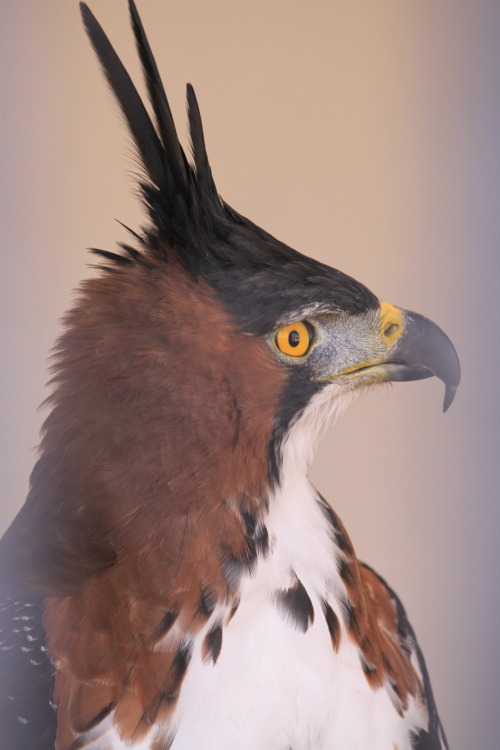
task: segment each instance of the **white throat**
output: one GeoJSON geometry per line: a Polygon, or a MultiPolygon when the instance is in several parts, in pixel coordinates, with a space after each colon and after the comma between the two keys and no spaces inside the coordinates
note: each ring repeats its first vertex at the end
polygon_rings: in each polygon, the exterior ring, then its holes
{"type": "Polygon", "coordinates": [[[312,398],[304,410],[295,421],[293,421],[281,447],[281,455],[282,465],[281,473],[283,490],[285,485],[296,482],[300,474],[306,478],[313,458],[317,443],[327,426],[335,422],[342,413],[355,401],[359,394],[359,389],[348,390],[332,382],[326,386],[312,398]]]}

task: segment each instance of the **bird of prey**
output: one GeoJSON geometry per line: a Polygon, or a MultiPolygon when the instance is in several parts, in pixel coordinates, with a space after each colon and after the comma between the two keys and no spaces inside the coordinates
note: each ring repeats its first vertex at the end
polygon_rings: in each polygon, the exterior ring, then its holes
{"type": "Polygon", "coordinates": [[[134,2],[129,0],[130,16],[151,106],[150,114],[100,25],[82,2],[83,23],[127,124],[142,168],[139,184],[148,222],[115,251],[94,249],[103,272],[83,284],[57,346],[50,404],[27,500],[0,544],[1,592],[1,747],[5,750],[199,750],[441,750],[447,747],[423,657],[401,602],[381,577],[359,561],[339,517],[307,480],[308,467],[320,427],[370,385],[438,376],[445,384],[444,409],[450,405],[459,382],[459,362],[449,338],[429,319],[382,301],[356,280],[286,246],[231,208],[217,193],[207,156],[197,100],[190,84],[187,93],[192,159],[179,143],[165,91],[134,2]]]}

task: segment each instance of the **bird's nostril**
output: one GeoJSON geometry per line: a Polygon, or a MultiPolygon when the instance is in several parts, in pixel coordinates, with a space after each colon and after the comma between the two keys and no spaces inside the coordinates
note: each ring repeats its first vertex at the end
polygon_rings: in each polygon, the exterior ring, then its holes
{"type": "Polygon", "coordinates": [[[383,332],[384,336],[388,338],[392,337],[397,333],[399,329],[399,325],[396,323],[391,323],[391,324],[387,326],[383,332]]]}

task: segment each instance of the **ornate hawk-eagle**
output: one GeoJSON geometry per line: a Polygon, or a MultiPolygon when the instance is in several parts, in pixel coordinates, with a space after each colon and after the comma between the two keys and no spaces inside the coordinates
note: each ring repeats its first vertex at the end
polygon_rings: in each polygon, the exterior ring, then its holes
{"type": "Polygon", "coordinates": [[[128,125],[142,168],[139,186],[149,222],[115,252],[96,250],[103,273],[84,283],[58,343],[50,406],[27,500],[1,542],[0,731],[2,750],[435,750],[447,748],[422,654],[400,601],[378,574],[358,561],[346,531],[332,507],[309,483],[307,473],[316,438],[324,422],[342,410],[368,385],[438,376],[445,384],[444,409],[452,402],[459,380],[458,358],[448,337],[428,319],[383,301],[355,280],[284,245],[231,208],[217,193],[207,156],[198,105],[191,85],[187,89],[192,158],[187,157],[179,142],[162,82],[134,3],[130,0],[130,16],[153,114],[149,114],[122,63],[87,5],[81,4],[84,26],[128,125]]]}

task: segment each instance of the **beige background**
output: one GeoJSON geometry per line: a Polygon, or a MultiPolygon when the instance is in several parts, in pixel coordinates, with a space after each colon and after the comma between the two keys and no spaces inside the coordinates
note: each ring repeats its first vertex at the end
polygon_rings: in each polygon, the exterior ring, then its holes
{"type": "MultiPolygon", "coordinates": [[[[499,402],[495,385],[499,362],[498,340],[500,111],[500,3],[477,0],[268,1],[138,0],[167,87],[180,134],[185,134],[184,82],[194,83],[202,109],[209,151],[218,188],[232,205],[287,243],[360,279],[382,298],[428,315],[453,338],[463,363],[463,383],[451,411],[441,414],[442,386],[436,380],[378,389],[359,401],[322,443],[313,472],[315,482],[343,517],[361,558],[378,569],[401,595],[417,631],[428,662],[441,712],[453,750],[498,747],[497,716],[499,670],[498,513],[497,483],[499,402]]],[[[123,129],[81,28],[76,0],[2,0],[0,31],[2,249],[0,267],[1,342],[0,449],[3,529],[24,499],[42,415],[35,410],[45,395],[46,359],[72,288],[88,273],[85,246],[112,247],[123,234],[114,217],[136,227],[141,219],[134,197],[123,129]]],[[[138,71],[123,0],[92,0],[91,5],[135,76],[138,71]]]]}

